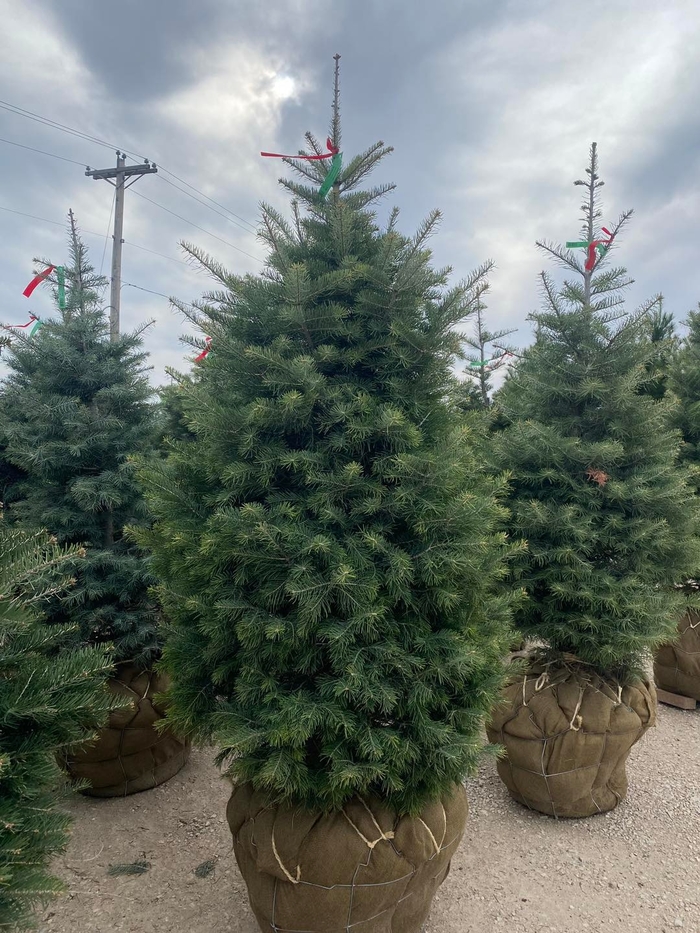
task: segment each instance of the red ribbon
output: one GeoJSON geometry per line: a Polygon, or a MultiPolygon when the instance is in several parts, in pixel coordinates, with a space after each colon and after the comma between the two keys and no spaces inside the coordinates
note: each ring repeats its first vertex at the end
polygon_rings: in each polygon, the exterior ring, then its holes
{"type": "Polygon", "coordinates": [[[339,148],[334,146],[332,140],[328,136],[326,143],[327,149],[329,150],[327,154],[313,155],[288,155],[263,151],[259,154],[264,157],[305,160],[310,161],[323,160],[331,158],[339,152],[339,148]]]}
{"type": "Polygon", "coordinates": [[[34,314],[30,314],[28,322],[24,324],[18,325],[4,325],[5,329],[12,328],[26,328],[35,323],[38,319],[34,314]]]}
{"type": "Polygon", "coordinates": [[[207,345],[203,351],[195,358],[195,362],[201,361],[206,358],[211,348],[210,344],[212,339],[209,335],[204,339],[207,345]]]}
{"type": "Polygon", "coordinates": [[[55,268],[55,266],[51,265],[42,272],[37,275],[26,287],[23,292],[24,297],[29,298],[38,285],[48,277],[55,268]]]}
{"type": "Polygon", "coordinates": [[[586,271],[592,271],[596,262],[596,251],[599,246],[604,246],[607,250],[613,242],[613,235],[607,228],[603,227],[602,230],[607,235],[608,239],[604,240],[593,240],[588,245],[587,259],[584,267],[586,271]]]}

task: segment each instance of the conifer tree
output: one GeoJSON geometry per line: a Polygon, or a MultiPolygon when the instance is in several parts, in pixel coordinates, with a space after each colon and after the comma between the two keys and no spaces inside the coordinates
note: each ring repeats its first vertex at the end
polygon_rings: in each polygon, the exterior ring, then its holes
{"type": "Polygon", "coordinates": [[[696,489],[700,493],[700,310],[691,311],[686,322],[688,331],[668,366],[668,386],[679,402],[674,421],[682,435],[683,441],[680,452],[681,461],[692,467],[696,489]]]}
{"type": "Polygon", "coordinates": [[[159,388],[158,427],[158,447],[162,452],[170,442],[192,439],[193,435],[187,423],[184,407],[182,386],[190,383],[193,377],[172,371],[173,383],[159,388]]]}
{"type": "MultiPolygon", "coordinates": [[[[0,507],[4,510],[3,515],[7,521],[11,504],[17,499],[22,497],[22,481],[27,478],[25,472],[9,461],[6,456],[6,443],[0,433],[0,507]]],[[[10,336],[0,334],[0,355],[11,346],[10,336]]],[[[0,389],[0,409],[5,397],[0,389]]],[[[4,420],[0,414],[0,427],[4,420]]]]}
{"type": "MultiPolygon", "coordinates": [[[[0,504],[5,511],[6,519],[13,514],[11,510],[14,503],[23,496],[22,490],[23,484],[26,479],[26,473],[8,460],[6,456],[6,448],[0,438],[0,504]]],[[[0,408],[2,405],[2,398],[0,394],[0,408]]]]}
{"type": "Polygon", "coordinates": [[[654,306],[649,312],[642,335],[643,339],[648,340],[653,351],[652,358],[646,363],[646,368],[651,377],[642,387],[642,391],[660,401],[665,395],[667,390],[669,369],[678,349],[678,338],[675,332],[675,321],[672,314],[664,310],[663,296],[659,295],[654,306]]]}
{"type": "Polygon", "coordinates": [[[103,686],[112,662],[105,649],[67,647],[71,634],[62,626],[46,626],[40,616],[41,606],[61,593],[67,584],[64,569],[81,559],[76,550],[62,551],[44,534],[31,534],[6,524],[0,513],[0,929],[16,930],[33,928],[31,910],[64,887],[49,871],[51,857],[66,848],[70,818],[56,806],[56,797],[62,781],[55,755],[94,732],[114,703],[103,686]]]}
{"type": "MultiPolygon", "coordinates": [[[[278,799],[331,811],[359,793],[380,794],[397,813],[414,813],[473,769],[481,747],[480,726],[501,685],[510,597],[492,592],[508,549],[496,526],[504,515],[496,499],[502,481],[486,477],[474,432],[448,407],[452,366],[463,348],[457,327],[475,308],[488,267],[447,289],[447,270],[433,270],[427,243],[440,218],[433,213],[412,239],[398,232],[398,210],[380,227],[372,207],[392,186],[361,190],[359,185],[389,149],[380,142],[347,163],[326,200],[318,192],[326,170],[320,161],[287,160],[302,180],[281,182],[293,197],[291,221],[264,205],[262,235],[270,255],[263,275],[234,276],[192,246],[188,248],[220,286],[200,303],[194,320],[213,341],[194,381],[182,386],[182,399],[193,440],[175,443],[168,458],[143,470],[155,525],[141,537],[152,550],[170,623],[163,661],[174,677],[169,715],[175,729],[218,744],[229,773],[278,799]]],[[[310,153],[321,154],[324,147],[308,134],[310,153]]],[[[333,143],[341,146],[337,114],[332,127],[333,143]]]]}
{"type": "Polygon", "coordinates": [[[106,280],[95,274],[70,212],[70,263],[65,268],[65,308],[54,287],[58,316],[45,321],[33,337],[17,336],[7,357],[9,372],[3,387],[0,430],[6,445],[6,459],[26,473],[22,499],[13,508],[14,519],[26,528],[47,528],[61,544],[78,544],[87,548],[87,556],[75,570],[76,583],[66,599],[54,601],[47,609],[48,622],[77,622],[83,644],[115,643],[115,662],[129,660],[146,667],[157,656],[156,609],[147,591],[153,581],[145,554],[124,535],[125,526],[143,524],[148,517],[130,456],[149,450],[155,443],[155,421],[139,333],[122,336],[110,343],[108,318],[99,298],[106,280]]]}
{"type": "Polygon", "coordinates": [[[467,336],[466,343],[471,351],[467,356],[463,394],[465,398],[472,400],[476,407],[487,409],[491,404],[492,385],[491,378],[493,373],[502,368],[513,355],[513,347],[506,343],[505,339],[515,333],[514,329],[490,332],[485,324],[486,306],[481,299],[488,289],[488,282],[484,282],[481,287],[475,304],[473,329],[471,334],[467,336]]]}
{"type": "Polygon", "coordinates": [[[610,231],[599,232],[601,186],[594,143],[586,180],[575,182],[585,188],[581,244],[586,250],[585,266],[575,251],[546,242],[537,244],[572,275],[559,288],[547,273],[542,273],[543,310],[531,316],[536,328],[536,342],[524,355],[499,394],[499,403],[512,423],[499,439],[500,464],[512,472],[511,533],[528,540],[529,550],[517,563],[516,579],[524,585],[529,598],[517,613],[516,626],[527,635],[544,642],[553,658],[573,657],[605,676],[623,680],[637,677],[651,647],[673,636],[686,597],[674,587],[698,566],[698,511],[686,471],[675,464],[680,439],[669,427],[669,401],[657,401],[645,390],[656,377],[653,364],[657,350],[647,336],[656,298],[634,314],[624,311],[622,291],[631,283],[624,268],[606,264],[632,212],[623,213],[610,231]]]}

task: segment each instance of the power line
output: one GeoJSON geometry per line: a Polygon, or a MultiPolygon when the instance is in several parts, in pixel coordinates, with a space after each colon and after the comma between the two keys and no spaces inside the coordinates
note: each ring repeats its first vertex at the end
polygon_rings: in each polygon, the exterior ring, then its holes
{"type": "Polygon", "coordinates": [[[109,232],[111,225],[112,217],[116,195],[116,189],[112,198],[109,217],[107,227],[107,232],[104,238],[104,244],[100,267],[100,276],[102,275],[107,245],[109,237],[109,232]]]}
{"type": "MultiPolygon", "coordinates": [[[[136,191],[132,192],[138,196],[151,203],[197,229],[227,245],[231,248],[254,260],[264,266],[264,261],[242,249],[234,244],[221,237],[216,234],[212,233],[199,225],[178,214],[170,209],[136,191]]],[[[52,153],[36,149],[35,151],[50,156],[61,159],[64,158],[52,153]]],[[[167,179],[163,179],[167,183],[191,197],[195,197],[172,183],[167,181],[167,179]]],[[[217,211],[200,201],[206,207],[233,223],[236,221],[231,221],[229,218],[217,211]]],[[[84,164],[73,160],[65,159],[65,161],[74,162],[74,163],[82,166],[84,164]]],[[[242,228],[248,233],[253,232],[242,228]]],[[[102,234],[93,234],[102,237],[102,234]]],[[[22,146],[22,148],[33,148],[31,147],[26,147],[22,146]]],[[[198,197],[193,199],[199,201],[198,197]]],[[[21,214],[23,212],[13,212],[21,214]]],[[[48,221],[51,223],[56,223],[52,221],[48,221]]],[[[236,226],[241,226],[240,224],[236,224],[236,226]]],[[[40,220],[43,218],[35,218],[40,220]]],[[[103,262],[104,260],[104,254],[103,256],[103,262]]],[[[164,258],[170,258],[169,256],[164,258]]]]}
{"type": "Polygon", "coordinates": [[[166,298],[168,300],[170,300],[170,296],[164,294],[132,283],[124,282],[121,287],[132,287],[139,290],[155,295],[166,298]]]}
{"type": "MultiPolygon", "coordinates": [[[[0,100],[0,108],[33,121],[69,134],[75,137],[80,138],[111,149],[120,149],[132,157],[136,157],[136,153],[125,148],[118,146],[59,122],[5,101],[0,100]]],[[[158,163],[161,171],[169,175],[229,214],[246,224],[255,231],[256,226],[206,194],[177,175],[158,163]]]]}
{"type": "MultiPolygon", "coordinates": [[[[199,194],[206,199],[249,226],[253,231],[257,232],[257,226],[229,209],[224,205],[202,192],[198,189],[161,165],[160,168],[164,173],[169,175],[199,194]]],[[[167,180],[163,178],[162,180],[167,180]]]]}
{"type": "Polygon", "coordinates": [[[123,241],[127,246],[131,246],[138,249],[152,254],[168,260],[172,262],[176,262],[184,265],[190,268],[192,268],[190,263],[185,260],[180,259],[176,257],[172,257],[149,248],[143,246],[139,246],[127,240],[123,241]]]}
{"type": "Polygon", "coordinates": [[[81,166],[84,166],[84,163],[49,152],[9,140],[4,138],[0,138],[0,142],[5,143],[20,148],[42,154],[66,162],[81,166]]]}
{"type": "MultiPolygon", "coordinates": [[[[256,231],[252,230],[228,216],[216,210],[204,201],[182,188],[160,175],[160,179],[167,184],[211,210],[218,215],[251,235],[256,235],[256,231]]],[[[161,167],[161,171],[167,171],[161,167]]],[[[246,220],[244,223],[248,223],[246,220]]]]}
{"type": "MultiPolygon", "coordinates": [[[[170,302],[172,301],[171,296],[166,295],[163,293],[159,292],[134,284],[135,283],[124,282],[121,287],[131,287],[144,292],[165,298],[170,302]]],[[[195,310],[199,311],[196,305],[186,302],[182,302],[180,303],[195,310]]]]}
{"type": "MultiPolygon", "coordinates": [[[[191,264],[184,260],[164,254],[138,244],[125,240],[125,245],[143,251],[156,255],[162,258],[182,264],[191,268],[191,264]]],[[[41,217],[24,212],[15,210],[0,206],[0,210],[39,221],[56,226],[65,227],[65,223],[41,217]]],[[[92,231],[81,228],[81,232],[85,234],[97,237],[101,239],[105,238],[105,234],[92,231]]]]}
{"type": "Polygon", "coordinates": [[[228,246],[259,263],[265,265],[264,261],[240,248],[226,240],[198,225],[184,217],[156,202],[134,189],[133,193],[186,223],[191,226],[218,240],[228,246]]]}
{"type": "MultiPolygon", "coordinates": [[[[53,225],[64,227],[66,226],[65,222],[60,222],[41,217],[35,215],[1,206],[0,205],[0,210],[17,215],[29,218],[53,225]]],[[[104,234],[82,229],[82,232],[91,235],[96,236],[102,239],[104,234]]]]}
{"type": "Polygon", "coordinates": [[[117,147],[105,141],[48,118],[5,101],[0,100],[0,108],[33,121],[59,130],[75,137],[80,138],[111,149],[116,149],[117,147]]]}

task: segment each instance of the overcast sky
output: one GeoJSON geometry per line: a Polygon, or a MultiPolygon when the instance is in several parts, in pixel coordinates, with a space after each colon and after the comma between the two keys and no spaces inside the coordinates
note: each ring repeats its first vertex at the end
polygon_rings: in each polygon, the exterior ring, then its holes
{"type": "MultiPolygon", "coordinates": [[[[286,199],[276,184],[284,165],[258,157],[261,149],[296,152],[307,129],[324,139],[330,117],[333,53],[341,53],[343,148],[348,156],[381,139],[396,149],[375,173],[375,180],[398,183],[387,202],[401,207],[402,229],[409,234],[433,207],[445,216],[433,244],[436,264],[452,266],[457,279],[488,258],[497,263],[488,304],[492,325],[518,327],[517,344],[531,339],[526,317],[539,304],[537,274],[546,263],[533,244],[538,237],[563,242],[578,235],[580,192],[570,183],[584,173],[590,141],[599,143],[606,220],[631,207],[636,213],[617,255],[637,281],[629,293],[631,306],[660,291],[679,321],[700,299],[700,4],[695,0],[590,0],[576,5],[555,0],[445,0],[426,4],[425,0],[119,0],[1,0],[0,99],[150,159],[224,206],[212,210],[175,188],[183,182],[164,172],[141,179],[126,196],[121,327],[127,330],[152,317],[157,321],[146,337],[158,385],[167,364],[186,370],[188,350],[177,339],[187,328],[165,299],[140,288],[191,301],[208,287],[205,277],[184,263],[177,244],[183,239],[196,243],[236,272],[258,271],[265,251],[254,235],[261,199],[285,208],[286,199]]],[[[59,262],[66,258],[64,219],[74,209],[95,265],[109,273],[111,238],[106,241],[114,189],[84,176],[84,164],[99,168],[114,165],[114,151],[0,109],[0,137],[81,163],[65,162],[0,141],[0,321],[13,323],[50,312],[49,294],[37,291],[30,302],[21,296],[38,254],[59,262]]]]}

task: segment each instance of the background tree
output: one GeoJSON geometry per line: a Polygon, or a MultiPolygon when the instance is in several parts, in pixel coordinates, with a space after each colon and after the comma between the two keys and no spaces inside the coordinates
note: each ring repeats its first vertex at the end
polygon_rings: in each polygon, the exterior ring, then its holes
{"type": "Polygon", "coordinates": [[[686,322],[688,330],[669,366],[668,386],[679,401],[674,422],[681,432],[683,441],[680,452],[681,460],[693,469],[693,475],[696,488],[700,493],[700,310],[691,311],[686,322]]]}
{"type": "MultiPolygon", "coordinates": [[[[480,285],[475,299],[473,331],[465,339],[465,343],[473,352],[467,352],[467,366],[464,371],[463,394],[465,406],[470,407],[470,402],[483,409],[490,407],[491,402],[492,386],[491,376],[497,371],[507,364],[513,356],[514,348],[505,342],[506,338],[515,333],[515,329],[490,332],[485,322],[486,306],[482,300],[490,285],[486,278],[480,285]]],[[[488,263],[488,271],[492,270],[494,264],[488,263]]]]}
{"type": "Polygon", "coordinates": [[[634,314],[625,313],[623,291],[631,283],[623,267],[607,266],[608,258],[632,212],[623,213],[612,227],[599,230],[600,208],[596,144],[592,144],[587,180],[575,182],[585,188],[582,238],[563,247],[544,242],[537,245],[572,274],[559,288],[547,273],[542,273],[543,309],[532,316],[536,331],[535,345],[525,351],[499,395],[499,403],[512,424],[494,438],[500,453],[499,464],[512,473],[510,533],[528,541],[528,550],[514,565],[514,581],[523,585],[528,597],[516,613],[516,627],[543,647],[531,653],[525,675],[509,685],[488,726],[489,739],[506,747],[507,758],[498,762],[498,772],[513,797],[529,807],[557,817],[583,817],[615,808],[628,791],[625,764],[632,746],[656,720],[656,698],[646,670],[652,649],[673,636],[688,598],[678,586],[698,564],[700,515],[687,470],[677,464],[679,437],[669,426],[669,399],[658,401],[644,389],[654,381],[658,348],[648,336],[655,299],[634,314]]]}
{"type": "Polygon", "coordinates": [[[66,299],[56,318],[45,321],[33,337],[17,336],[7,357],[9,372],[3,386],[0,431],[6,443],[6,459],[27,474],[23,499],[15,504],[12,512],[24,528],[48,528],[61,544],[79,544],[87,547],[87,557],[75,568],[76,584],[66,599],[56,600],[46,609],[49,622],[77,622],[83,643],[115,643],[115,661],[131,660],[146,667],[157,654],[156,611],[147,589],[153,581],[145,554],[124,536],[125,525],[147,522],[146,508],[129,457],[152,448],[156,432],[140,334],[121,335],[115,343],[109,342],[108,319],[99,297],[105,280],[95,274],[70,213],[70,264],[65,267],[66,299]]]}
{"type": "Polygon", "coordinates": [[[663,297],[659,295],[650,309],[643,326],[642,336],[652,344],[653,354],[645,366],[647,372],[651,378],[643,384],[642,391],[659,401],[665,396],[667,390],[669,369],[678,350],[679,342],[675,330],[675,321],[672,314],[664,310],[663,297]]]}
{"type": "Polygon", "coordinates": [[[528,540],[529,553],[518,562],[517,576],[530,597],[517,614],[517,626],[526,634],[544,641],[555,657],[570,654],[606,676],[626,679],[638,677],[650,649],[672,635],[683,608],[684,596],[674,588],[698,563],[698,513],[686,471],[675,466],[679,438],[669,427],[669,401],[657,401],[643,390],[655,377],[653,364],[658,347],[643,335],[660,319],[648,316],[659,303],[655,298],[633,315],[624,312],[622,291],[631,283],[623,267],[599,269],[609,254],[595,247],[603,239],[614,245],[632,213],[624,212],[607,236],[598,233],[600,181],[594,144],[585,183],[587,197],[583,207],[582,241],[588,245],[585,266],[574,251],[545,242],[537,244],[577,277],[558,288],[547,273],[542,273],[543,310],[531,316],[536,328],[536,343],[526,352],[499,394],[499,403],[512,422],[500,445],[502,465],[512,471],[512,533],[528,540]]]}
{"type": "Polygon", "coordinates": [[[66,847],[70,818],[57,807],[57,797],[62,781],[55,755],[92,734],[114,705],[103,684],[113,661],[102,648],[70,649],[70,632],[63,626],[46,627],[39,613],[43,605],[57,598],[69,584],[64,570],[81,559],[76,549],[62,551],[44,534],[29,534],[16,527],[8,527],[0,514],[0,928],[13,930],[33,928],[31,911],[64,886],[49,873],[50,859],[66,847]]]}
{"type": "Polygon", "coordinates": [[[157,417],[157,447],[163,452],[171,441],[190,440],[193,436],[186,419],[183,397],[183,386],[191,383],[193,376],[172,371],[173,383],[163,386],[158,390],[159,402],[157,417]]]}

